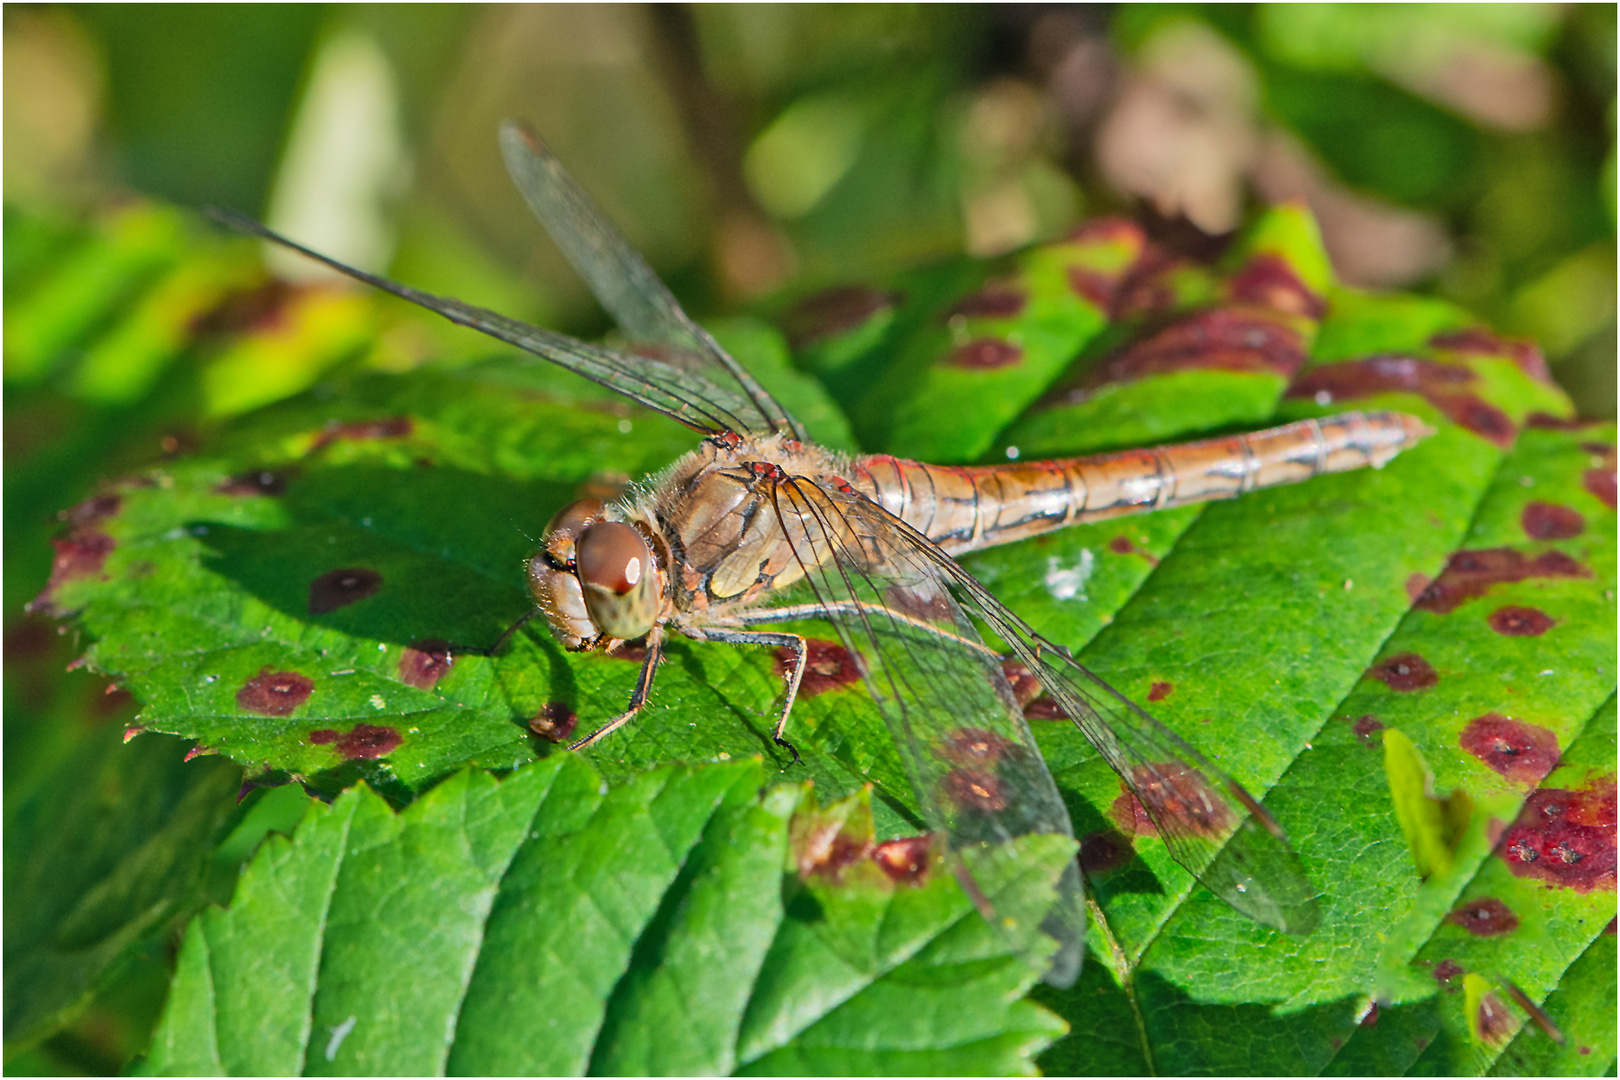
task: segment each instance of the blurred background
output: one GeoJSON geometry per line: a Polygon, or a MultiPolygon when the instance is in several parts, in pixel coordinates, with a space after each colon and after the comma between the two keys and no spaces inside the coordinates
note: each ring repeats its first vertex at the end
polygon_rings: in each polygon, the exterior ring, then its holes
{"type": "MultiPolygon", "coordinates": [[[[218,240],[191,212],[207,203],[235,207],[341,259],[577,335],[606,330],[604,318],[531,221],[503,171],[493,134],[502,117],[525,118],[539,131],[695,314],[779,309],[797,296],[959,253],[985,257],[1064,233],[1079,219],[1123,210],[1170,230],[1230,233],[1262,203],[1303,198],[1317,215],[1341,281],[1451,298],[1506,333],[1536,338],[1585,417],[1615,416],[1615,5],[687,6],[6,5],[4,9],[7,1057],[6,1072],[114,1072],[143,1047],[165,992],[169,939],[159,932],[113,967],[79,977],[80,999],[14,1021],[13,946],[73,902],[73,884],[27,844],[60,831],[32,799],[66,776],[90,776],[86,748],[112,742],[134,713],[129,698],[83,671],[61,675],[81,646],[22,609],[45,583],[58,513],[134,463],[185,447],[197,416],[226,417],[309,384],[322,370],[305,356],[342,356],[356,319],[306,320],[310,338],[279,353],[277,375],[259,352],[213,357],[198,389],[167,393],[160,368],[181,353],[181,331],[248,284],[240,259],[174,255],[218,240]],[[20,893],[31,866],[58,886],[48,899],[20,893]]],[[[401,365],[489,346],[406,312],[410,333],[380,324],[374,362],[401,365]]],[[[98,790],[106,818],[131,820],[129,765],[106,764],[98,790]]],[[[299,278],[312,270],[293,259],[276,269],[299,278]]],[[[138,808],[162,822],[161,799],[138,808]]]]}

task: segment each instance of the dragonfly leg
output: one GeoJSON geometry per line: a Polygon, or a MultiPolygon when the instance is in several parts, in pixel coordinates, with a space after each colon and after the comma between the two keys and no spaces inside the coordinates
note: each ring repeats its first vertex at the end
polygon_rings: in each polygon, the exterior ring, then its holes
{"type": "Polygon", "coordinates": [[[772,734],[773,742],[792,754],[792,765],[800,764],[802,759],[795,746],[784,737],[785,728],[802,680],[806,650],[806,639],[799,635],[786,632],[751,631],[730,631],[703,627],[700,639],[728,643],[765,645],[788,649],[793,655],[785,675],[786,695],[772,734]]]}
{"type": "Polygon", "coordinates": [[[646,652],[631,698],[624,712],[608,723],[587,736],[569,745],[568,750],[578,750],[593,744],[630,721],[645,705],[662,651],[663,626],[659,623],[648,633],[645,646],[646,652]]]}
{"type": "Polygon", "coordinates": [[[516,632],[542,611],[537,605],[529,609],[503,631],[492,645],[485,647],[451,644],[447,646],[449,653],[493,657],[516,632]]]}

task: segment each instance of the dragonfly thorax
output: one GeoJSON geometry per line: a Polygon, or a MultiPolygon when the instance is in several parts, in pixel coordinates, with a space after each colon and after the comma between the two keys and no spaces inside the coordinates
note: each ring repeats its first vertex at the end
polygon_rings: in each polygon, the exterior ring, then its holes
{"type": "Polygon", "coordinates": [[[528,576],[531,592],[557,637],[570,649],[584,649],[611,642],[633,640],[647,634],[659,619],[663,593],[658,567],[648,541],[634,525],[607,518],[604,502],[590,497],[565,506],[548,524],[540,551],[528,561],[528,576]]]}

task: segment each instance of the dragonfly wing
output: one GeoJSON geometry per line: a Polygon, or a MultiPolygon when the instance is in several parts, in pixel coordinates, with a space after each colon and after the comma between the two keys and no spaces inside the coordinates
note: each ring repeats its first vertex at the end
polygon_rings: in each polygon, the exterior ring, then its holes
{"type": "Polygon", "coordinates": [[[625,355],[607,347],[584,342],[455,299],[434,295],[355,268],[305,247],[240,214],[215,208],[209,214],[232,228],[283,245],[348,276],[437,313],[454,323],[466,326],[556,364],[705,433],[759,430],[763,422],[757,406],[741,391],[713,381],[701,371],[647,357],[625,355]]]}
{"type": "Polygon", "coordinates": [[[1258,922],[1291,933],[1308,933],[1318,924],[1317,892],[1277,822],[1240,783],[1126,697],[1074,660],[1067,650],[1036,633],[939,548],[904,523],[896,523],[910,535],[914,549],[927,555],[957,590],[965,606],[1005,642],[1120,777],[1144,809],[1173,857],[1227,904],[1258,922]]]}
{"type": "Polygon", "coordinates": [[[797,477],[777,484],[777,511],[821,608],[859,664],[874,701],[894,737],[926,821],[946,838],[965,888],[989,919],[1004,926],[1037,925],[1059,943],[1046,980],[1061,987],[1073,984],[1083,954],[1084,922],[1083,895],[1077,861],[1071,859],[1059,885],[1058,903],[1046,910],[1016,913],[991,905],[973,882],[987,876],[974,869],[1010,856],[1006,841],[1029,834],[1073,835],[1067,809],[1036,746],[995,653],[986,646],[952,594],[939,567],[896,532],[897,520],[864,497],[797,477]]]}
{"type": "Polygon", "coordinates": [[[509,173],[530,208],[609,314],[630,340],[657,346],[670,361],[703,373],[722,384],[738,386],[749,403],[747,423],[737,430],[754,433],[789,432],[802,439],[806,436],[796,422],[755,379],[690,318],[642,257],[634,250],[533,131],[511,120],[500,127],[500,144],[509,173]]]}

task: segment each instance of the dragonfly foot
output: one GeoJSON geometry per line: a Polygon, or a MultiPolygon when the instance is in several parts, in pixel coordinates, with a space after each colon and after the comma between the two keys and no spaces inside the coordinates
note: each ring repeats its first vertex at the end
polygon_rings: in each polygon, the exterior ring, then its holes
{"type": "Polygon", "coordinates": [[[792,756],[792,760],[789,767],[795,766],[802,763],[801,757],[795,746],[790,742],[780,736],[773,736],[773,741],[779,746],[787,750],[792,756]]]}

